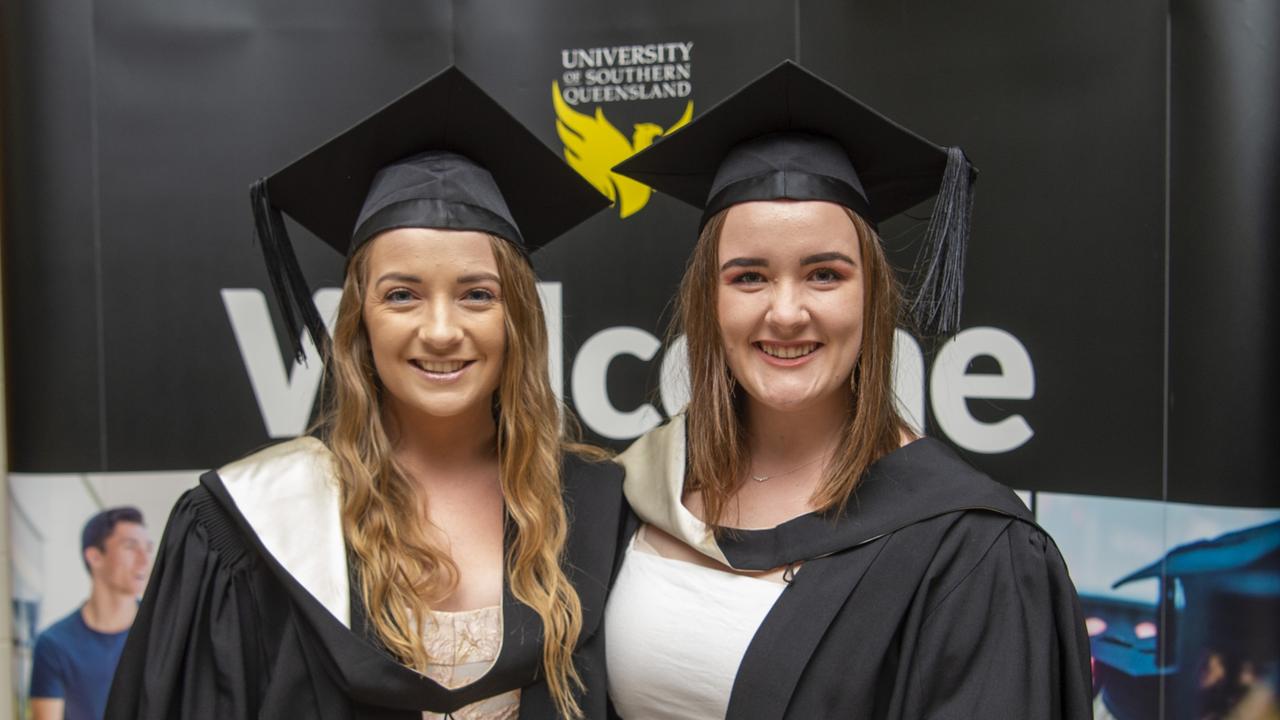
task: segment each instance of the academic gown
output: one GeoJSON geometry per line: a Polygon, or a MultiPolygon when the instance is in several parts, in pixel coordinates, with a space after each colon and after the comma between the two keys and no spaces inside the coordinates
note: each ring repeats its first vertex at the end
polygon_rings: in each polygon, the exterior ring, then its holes
{"type": "MultiPolygon", "coordinates": [[[[315,438],[302,438],[272,447],[200,478],[176,503],[163,536],[151,578],[117,670],[106,714],[107,719],[220,720],[247,718],[419,719],[423,710],[446,713],[489,696],[520,688],[520,718],[556,718],[553,702],[542,676],[542,623],[535,611],[515,599],[505,584],[502,611],[504,639],[494,666],[479,680],[452,691],[395,661],[372,633],[347,556],[340,520],[340,499],[328,449],[315,438]]],[[[620,469],[611,463],[592,463],[568,454],[563,459],[564,496],[570,520],[565,566],[583,604],[583,627],[574,661],[587,688],[578,699],[587,718],[605,717],[606,702],[602,614],[624,516],[620,469]]]]}
{"type": "Polygon", "coordinates": [[[1059,551],[1015,494],[970,467],[943,443],[925,437],[875,462],[838,519],[809,513],[770,529],[736,531],[716,540],[681,501],[685,464],[685,422],[681,416],[645,436],[617,459],[626,468],[625,493],[636,515],[717,561],[744,571],[792,566],[791,580],[751,640],[733,684],[726,717],[734,719],[842,718],[898,720],[990,718],[1028,720],[1090,718],[1091,682],[1088,642],[1079,601],[1059,551]]]}

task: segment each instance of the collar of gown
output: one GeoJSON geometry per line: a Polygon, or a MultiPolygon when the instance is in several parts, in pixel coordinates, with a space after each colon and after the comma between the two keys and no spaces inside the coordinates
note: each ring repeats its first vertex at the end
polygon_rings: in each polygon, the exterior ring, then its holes
{"type": "Polygon", "coordinates": [[[678,415],[666,424],[646,434],[616,459],[626,470],[624,494],[640,519],[675,537],[714,560],[739,570],[766,570],[825,556],[860,545],[912,524],[951,512],[969,510],[995,512],[1032,523],[1033,517],[1021,500],[1010,490],[972,468],[942,442],[925,437],[902,447],[873,464],[841,515],[804,514],[770,529],[730,530],[717,539],[706,525],[682,504],[686,459],[685,415],[678,415]]]}
{"type": "Polygon", "coordinates": [[[349,629],[351,620],[348,565],[341,525],[339,488],[330,451],[319,439],[306,436],[272,446],[220,468],[217,472],[238,510],[251,527],[272,557],[339,621],[349,629]]]}

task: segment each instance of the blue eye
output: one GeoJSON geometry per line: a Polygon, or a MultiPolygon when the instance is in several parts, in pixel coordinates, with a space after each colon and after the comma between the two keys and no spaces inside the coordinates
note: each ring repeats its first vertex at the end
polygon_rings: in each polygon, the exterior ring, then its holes
{"type": "Polygon", "coordinates": [[[384,297],[385,300],[390,303],[403,303],[411,301],[413,299],[413,295],[409,290],[402,288],[397,288],[388,292],[384,297]]]}
{"type": "Polygon", "coordinates": [[[465,293],[463,299],[469,302],[490,302],[496,299],[496,295],[491,291],[485,288],[472,288],[465,293]]]}
{"type": "Polygon", "coordinates": [[[765,282],[765,278],[761,273],[753,271],[747,271],[735,277],[731,281],[732,283],[745,284],[752,284],[765,282]]]}

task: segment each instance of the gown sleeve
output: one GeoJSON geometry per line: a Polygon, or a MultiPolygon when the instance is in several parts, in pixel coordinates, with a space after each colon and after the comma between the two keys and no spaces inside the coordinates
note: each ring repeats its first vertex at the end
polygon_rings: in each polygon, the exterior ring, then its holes
{"type": "Polygon", "coordinates": [[[1090,718],[1092,688],[1089,645],[1079,601],[1063,560],[1052,540],[1033,524],[1013,520],[969,573],[928,613],[920,634],[904,718],[1024,718],[1028,720],[1086,720],[1090,718]]]}
{"type": "Polygon", "coordinates": [[[254,557],[242,535],[207,489],[199,486],[185,493],[175,505],[163,535],[150,580],[124,648],[112,685],[105,716],[109,720],[203,720],[257,717],[267,671],[261,646],[260,615],[255,605],[252,568],[254,557]]]}

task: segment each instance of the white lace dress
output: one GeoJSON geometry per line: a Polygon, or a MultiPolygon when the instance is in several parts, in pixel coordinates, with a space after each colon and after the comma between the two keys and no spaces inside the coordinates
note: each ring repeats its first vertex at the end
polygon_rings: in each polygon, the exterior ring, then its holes
{"type": "MultiPolygon", "coordinates": [[[[425,674],[446,688],[455,689],[475,681],[487,673],[496,660],[501,649],[503,633],[501,609],[499,605],[473,610],[452,612],[431,610],[431,621],[425,637],[428,655],[433,661],[428,665],[425,674]]],[[[463,707],[448,716],[456,720],[516,720],[519,710],[520,691],[516,689],[463,707]]],[[[423,720],[442,720],[446,715],[424,711],[423,720]]]]}

